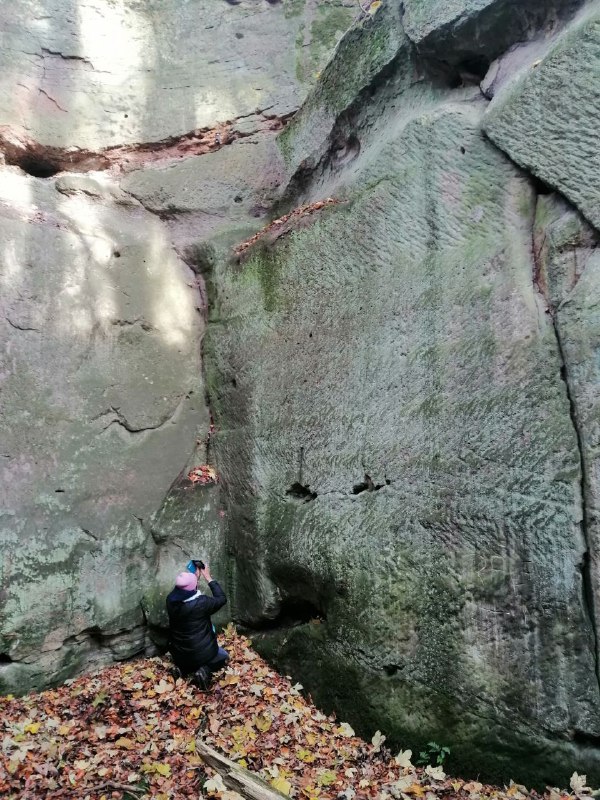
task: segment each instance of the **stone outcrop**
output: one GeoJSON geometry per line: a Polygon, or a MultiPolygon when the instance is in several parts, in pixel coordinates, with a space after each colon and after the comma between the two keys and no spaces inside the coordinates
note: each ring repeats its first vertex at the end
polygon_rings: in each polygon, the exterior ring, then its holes
{"type": "Polygon", "coordinates": [[[16,15],[11,3],[0,3],[3,37],[0,89],[0,148],[4,156],[0,194],[1,264],[0,520],[0,691],[20,691],[51,684],[93,664],[138,653],[164,641],[164,597],[176,573],[192,554],[209,556],[215,572],[228,585],[228,558],[223,530],[226,520],[217,485],[195,485],[186,478],[191,468],[211,462],[211,423],[201,371],[201,344],[208,301],[201,272],[207,257],[195,243],[231,210],[232,223],[253,232],[265,214],[282,171],[269,166],[277,132],[301,102],[336,41],[355,14],[350,2],[271,5],[258,0],[236,2],[46,2],[30,0],[16,15]],[[241,186],[242,165],[248,176],[247,192],[241,186]]]}
{"type": "Polygon", "coordinates": [[[565,783],[574,770],[600,780],[600,569],[597,394],[599,265],[594,134],[600,120],[595,83],[598,2],[473,0],[354,3],[329,0],[57,3],[38,0],[17,21],[0,2],[6,40],[0,102],[2,272],[1,511],[0,689],[14,691],[55,682],[87,666],[164,644],[164,597],[174,573],[192,553],[209,558],[231,595],[227,613],[256,631],[256,644],[327,707],[336,709],[365,734],[381,728],[391,743],[415,748],[433,738],[450,746],[457,771],[531,783],[565,783]],[[202,463],[218,467],[219,483],[199,486],[186,477],[202,463]]]}
{"type": "Polygon", "coordinates": [[[584,9],[576,23],[566,30],[541,57],[523,67],[516,80],[508,82],[494,98],[487,115],[485,129],[487,135],[517,163],[560,192],[575,205],[593,225],[600,227],[600,188],[596,178],[600,165],[597,143],[597,129],[599,100],[597,78],[600,73],[600,5],[593,3],[584,9]]]}

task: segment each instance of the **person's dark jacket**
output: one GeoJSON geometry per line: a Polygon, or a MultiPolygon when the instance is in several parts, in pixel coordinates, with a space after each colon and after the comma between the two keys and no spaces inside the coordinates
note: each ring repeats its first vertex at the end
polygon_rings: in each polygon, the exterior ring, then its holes
{"type": "Polygon", "coordinates": [[[183,673],[189,673],[208,663],[217,656],[218,648],[217,638],[211,622],[211,616],[227,603],[225,594],[217,581],[213,580],[209,584],[213,596],[210,597],[194,591],[186,591],[176,587],[168,596],[166,602],[170,626],[170,651],[174,662],[183,673]]]}

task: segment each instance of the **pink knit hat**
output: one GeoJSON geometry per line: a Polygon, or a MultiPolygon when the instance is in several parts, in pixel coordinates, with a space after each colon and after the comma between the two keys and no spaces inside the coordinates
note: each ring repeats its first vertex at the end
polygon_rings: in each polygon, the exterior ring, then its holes
{"type": "Polygon", "coordinates": [[[177,575],[175,585],[179,588],[190,591],[196,589],[198,580],[196,574],[186,571],[184,571],[177,575]]]}

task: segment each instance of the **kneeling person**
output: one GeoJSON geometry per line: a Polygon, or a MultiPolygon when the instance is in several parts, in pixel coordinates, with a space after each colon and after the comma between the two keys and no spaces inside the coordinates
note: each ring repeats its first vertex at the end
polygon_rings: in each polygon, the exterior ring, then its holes
{"type": "Polygon", "coordinates": [[[175,587],[168,596],[166,601],[170,630],[170,651],[174,662],[184,676],[193,675],[193,680],[201,689],[206,689],[213,673],[224,667],[228,659],[228,653],[218,645],[217,639],[210,617],[226,604],[226,597],[218,582],[212,578],[208,565],[201,570],[199,569],[194,573],[187,571],[177,575],[175,587]],[[203,594],[197,587],[199,573],[208,582],[212,597],[203,594]]]}

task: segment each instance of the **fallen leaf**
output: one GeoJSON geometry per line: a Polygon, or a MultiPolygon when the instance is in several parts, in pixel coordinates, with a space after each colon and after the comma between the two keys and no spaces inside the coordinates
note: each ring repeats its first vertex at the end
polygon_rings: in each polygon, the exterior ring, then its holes
{"type": "Polygon", "coordinates": [[[441,766],[433,766],[429,765],[425,767],[425,773],[435,781],[445,781],[446,776],[441,766]]]}
{"type": "Polygon", "coordinates": [[[25,725],[24,730],[25,733],[37,734],[40,730],[41,724],[40,722],[36,722],[34,723],[30,723],[25,725]]]}
{"type": "Polygon", "coordinates": [[[278,791],[287,796],[289,796],[292,788],[290,783],[283,777],[279,775],[271,780],[271,785],[278,791]]]}
{"type": "Polygon", "coordinates": [[[221,775],[217,773],[215,776],[207,780],[203,785],[203,787],[209,794],[222,792],[226,790],[225,784],[223,782],[221,775]]]}
{"type": "Polygon", "coordinates": [[[404,768],[411,768],[414,766],[411,762],[412,752],[410,749],[405,751],[401,751],[396,755],[394,759],[395,763],[404,768]]]}
{"type": "Polygon", "coordinates": [[[383,743],[385,742],[386,738],[381,732],[382,731],[377,730],[373,736],[371,741],[374,748],[375,752],[379,752],[383,743]]]}

